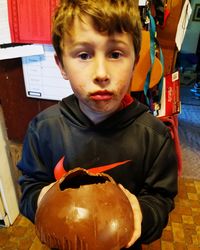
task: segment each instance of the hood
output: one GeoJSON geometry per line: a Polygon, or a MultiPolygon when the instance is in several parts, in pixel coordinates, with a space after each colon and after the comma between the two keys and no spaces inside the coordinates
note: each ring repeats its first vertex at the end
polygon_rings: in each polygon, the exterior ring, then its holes
{"type": "Polygon", "coordinates": [[[80,110],[77,98],[73,95],[72,95],[65,98],[59,103],[61,111],[62,114],[75,126],[81,127],[84,129],[91,129],[91,128],[100,130],[111,129],[119,129],[125,127],[129,124],[133,122],[135,120],[143,113],[148,111],[148,107],[139,102],[135,99],[134,100],[130,105],[123,109],[118,112],[115,113],[103,121],[97,124],[95,124],[80,110]]]}

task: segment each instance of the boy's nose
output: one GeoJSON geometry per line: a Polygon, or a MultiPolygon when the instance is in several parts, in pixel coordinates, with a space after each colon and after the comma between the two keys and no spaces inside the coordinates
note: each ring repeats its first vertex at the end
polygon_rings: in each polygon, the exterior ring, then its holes
{"type": "Polygon", "coordinates": [[[94,70],[94,76],[93,80],[95,84],[101,85],[105,86],[105,85],[109,84],[110,80],[110,75],[109,77],[107,66],[105,60],[101,59],[102,60],[96,60],[96,62],[94,66],[95,67],[94,70]]]}

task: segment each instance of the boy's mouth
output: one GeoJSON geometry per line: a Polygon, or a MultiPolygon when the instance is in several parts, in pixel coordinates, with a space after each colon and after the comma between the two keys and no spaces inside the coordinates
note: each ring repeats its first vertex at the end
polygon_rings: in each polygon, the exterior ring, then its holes
{"type": "Polygon", "coordinates": [[[95,101],[106,101],[112,99],[113,95],[113,93],[106,90],[101,90],[103,91],[98,91],[91,94],[90,95],[90,99],[94,100],[95,101]]]}

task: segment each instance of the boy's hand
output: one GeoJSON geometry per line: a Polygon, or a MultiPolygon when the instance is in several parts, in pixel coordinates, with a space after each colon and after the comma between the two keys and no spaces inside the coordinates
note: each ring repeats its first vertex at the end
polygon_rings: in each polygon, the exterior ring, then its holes
{"type": "Polygon", "coordinates": [[[132,237],[130,241],[127,245],[126,248],[128,248],[133,245],[136,241],[141,235],[141,230],[142,218],[142,214],[139,203],[136,197],[136,196],[131,193],[120,184],[119,185],[119,186],[123,191],[129,200],[133,211],[134,219],[134,231],[132,237]]]}
{"type": "Polygon", "coordinates": [[[42,188],[42,190],[41,190],[39,195],[38,198],[37,203],[37,207],[38,207],[42,199],[47,192],[55,183],[55,182],[52,183],[42,188]]]}

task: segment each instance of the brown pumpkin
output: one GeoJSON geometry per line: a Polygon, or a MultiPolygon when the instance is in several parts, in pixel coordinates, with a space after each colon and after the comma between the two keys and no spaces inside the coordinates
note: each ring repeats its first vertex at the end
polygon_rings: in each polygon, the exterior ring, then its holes
{"type": "Polygon", "coordinates": [[[129,201],[123,192],[109,175],[103,173],[99,174],[92,174],[85,170],[79,168],[71,171],[54,184],[42,199],[39,207],[36,212],[35,224],[37,235],[42,242],[51,248],[66,250],[118,250],[126,246],[130,240],[133,233],[133,212],[129,201]]]}

